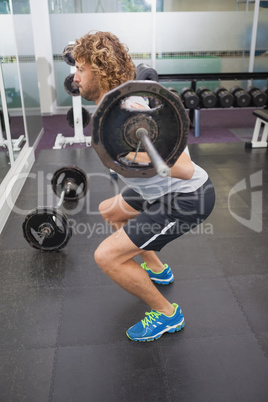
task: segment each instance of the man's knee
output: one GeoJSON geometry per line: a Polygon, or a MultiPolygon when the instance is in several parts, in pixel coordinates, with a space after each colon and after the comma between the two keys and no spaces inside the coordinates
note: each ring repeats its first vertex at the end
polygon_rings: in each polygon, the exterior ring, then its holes
{"type": "Polygon", "coordinates": [[[112,197],[112,198],[104,200],[99,205],[99,211],[104,220],[110,223],[118,222],[121,213],[120,206],[118,203],[118,197],[112,197]]]}
{"type": "Polygon", "coordinates": [[[94,253],[94,257],[95,261],[100,268],[101,268],[103,264],[104,266],[105,260],[105,255],[103,250],[102,249],[102,242],[95,251],[94,253]]]}
{"type": "Polygon", "coordinates": [[[109,199],[102,201],[99,205],[99,211],[102,217],[106,220],[109,216],[111,213],[111,204],[109,199]]]}
{"type": "Polygon", "coordinates": [[[112,250],[109,250],[109,244],[107,244],[107,241],[105,241],[101,243],[95,251],[94,253],[94,257],[95,261],[100,268],[106,273],[108,273],[111,268],[112,270],[112,265],[113,265],[111,260],[112,250]]]}

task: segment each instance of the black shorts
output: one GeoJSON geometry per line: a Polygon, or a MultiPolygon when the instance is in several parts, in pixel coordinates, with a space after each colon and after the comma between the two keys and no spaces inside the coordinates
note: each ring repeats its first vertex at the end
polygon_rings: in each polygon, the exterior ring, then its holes
{"type": "Polygon", "coordinates": [[[215,191],[212,183],[209,178],[205,184],[195,191],[190,193],[170,193],[161,197],[151,204],[131,188],[125,190],[122,194],[123,198],[131,207],[141,213],[134,218],[129,220],[124,226],[124,230],[133,243],[138,247],[145,250],[149,250],[160,251],[166,244],[188,232],[194,228],[208,217],[212,211],[215,203],[215,191]]]}

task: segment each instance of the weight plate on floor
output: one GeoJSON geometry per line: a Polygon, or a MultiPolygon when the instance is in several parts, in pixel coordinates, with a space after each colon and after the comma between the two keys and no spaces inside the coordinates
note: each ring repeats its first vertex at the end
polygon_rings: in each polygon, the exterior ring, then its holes
{"type": "Polygon", "coordinates": [[[69,241],[72,235],[72,231],[67,218],[60,210],[52,207],[38,207],[28,213],[23,223],[23,235],[31,247],[45,251],[57,251],[65,247],[69,241]]]}
{"type": "Polygon", "coordinates": [[[62,193],[65,189],[64,201],[75,201],[84,197],[88,190],[88,180],[87,176],[83,170],[75,166],[66,166],[57,170],[53,175],[51,182],[52,188],[54,193],[60,198],[62,193]]]}

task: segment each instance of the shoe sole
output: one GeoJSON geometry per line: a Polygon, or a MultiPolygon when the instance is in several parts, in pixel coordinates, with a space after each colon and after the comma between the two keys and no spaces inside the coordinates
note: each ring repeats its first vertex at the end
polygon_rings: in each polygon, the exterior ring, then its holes
{"type": "Polygon", "coordinates": [[[155,283],[158,284],[162,285],[166,285],[170,284],[174,282],[174,277],[173,273],[172,276],[168,279],[164,280],[166,279],[161,279],[153,277],[150,276],[149,272],[153,272],[152,271],[146,270],[146,269],[142,267],[148,274],[151,280],[155,283]]]}
{"type": "Polygon", "coordinates": [[[151,278],[150,276],[150,278],[154,283],[162,285],[166,285],[170,284],[174,282],[174,277],[169,280],[160,280],[155,278],[151,278]]]}
{"type": "Polygon", "coordinates": [[[183,329],[185,325],[185,322],[183,317],[183,321],[177,326],[168,330],[168,329],[165,330],[159,334],[156,335],[152,338],[144,339],[140,338],[134,339],[136,338],[131,338],[127,332],[126,333],[127,336],[130,340],[138,342],[148,342],[153,341],[158,339],[165,333],[174,333],[179,331],[183,329]]]}

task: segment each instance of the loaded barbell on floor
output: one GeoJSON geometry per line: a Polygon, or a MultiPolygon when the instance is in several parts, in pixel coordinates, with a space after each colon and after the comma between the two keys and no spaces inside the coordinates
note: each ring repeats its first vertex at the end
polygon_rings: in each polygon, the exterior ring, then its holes
{"type": "Polygon", "coordinates": [[[57,170],[52,177],[51,182],[53,192],[59,197],[59,201],[56,207],[38,207],[29,212],[25,218],[22,226],[23,230],[23,234],[27,242],[34,248],[45,251],[57,251],[65,247],[69,241],[72,235],[72,229],[65,214],[59,210],[64,201],[77,201],[86,195],[88,188],[88,181],[85,172],[76,166],[67,166],[57,170]]]}
{"type": "Polygon", "coordinates": [[[167,175],[170,167],[174,164],[186,146],[189,123],[188,115],[179,97],[157,82],[151,81],[129,81],[106,93],[92,116],[92,144],[105,166],[126,177],[151,177],[158,173],[163,176],[167,175]],[[132,109],[124,106],[125,99],[132,96],[137,96],[154,99],[157,106],[151,109],[132,109]],[[146,163],[136,163],[136,157],[139,152],[147,152],[152,162],[146,163]],[[134,159],[130,159],[130,152],[134,159]]]}

